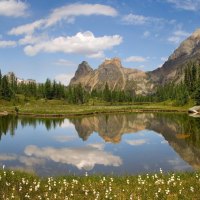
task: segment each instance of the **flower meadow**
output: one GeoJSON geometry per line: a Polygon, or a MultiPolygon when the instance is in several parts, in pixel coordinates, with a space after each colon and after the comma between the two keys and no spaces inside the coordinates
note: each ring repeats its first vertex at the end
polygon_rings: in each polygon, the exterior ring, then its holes
{"type": "Polygon", "coordinates": [[[39,200],[41,199],[50,200],[54,199],[67,200],[71,199],[80,200],[115,199],[120,200],[147,200],[151,199],[168,200],[174,200],[178,199],[183,200],[200,200],[200,172],[167,173],[163,173],[161,169],[159,173],[153,174],[148,174],[128,176],[115,176],[93,175],[88,175],[88,172],[83,176],[74,176],[56,177],[40,178],[36,175],[23,172],[2,169],[0,172],[0,199],[4,200],[17,199],[30,199],[39,200]]]}

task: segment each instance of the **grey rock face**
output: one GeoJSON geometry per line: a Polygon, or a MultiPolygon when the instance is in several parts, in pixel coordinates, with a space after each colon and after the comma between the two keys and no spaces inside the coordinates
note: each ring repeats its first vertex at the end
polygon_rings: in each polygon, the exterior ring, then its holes
{"type": "Polygon", "coordinates": [[[70,85],[76,85],[80,83],[88,90],[90,91],[94,89],[103,90],[105,86],[106,82],[108,84],[110,89],[113,90],[129,90],[133,92],[133,94],[137,94],[139,95],[146,94],[150,93],[151,88],[152,89],[153,85],[150,81],[147,74],[144,72],[139,70],[133,69],[128,69],[123,67],[119,58],[114,58],[109,60],[105,60],[96,70],[92,70],[92,69],[85,66],[85,64],[81,63],[78,68],[73,79],[71,80],[70,85]]]}

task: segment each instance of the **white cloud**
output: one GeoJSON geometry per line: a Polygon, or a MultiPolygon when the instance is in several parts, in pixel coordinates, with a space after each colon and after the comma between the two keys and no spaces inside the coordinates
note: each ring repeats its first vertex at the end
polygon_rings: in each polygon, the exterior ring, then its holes
{"type": "Polygon", "coordinates": [[[145,62],[147,59],[143,57],[139,56],[129,56],[131,57],[127,57],[127,58],[123,60],[126,62],[145,62]]]}
{"type": "Polygon", "coordinates": [[[58,135],[54,137],[55,140],[62,143],[63,142],[68,142],[73,140],[76,138],[74,136],[64,135],[58,135]]]}
{"type": "Polygon", "coordinates": [[[40,148],[36,146],[32,145],[25,147],[25,154],[28,156],[34,156],[35,158],[46,159],[56,162],[57,162],[65,164],[70,164],[75,166],[79,169],[84,169],[89,170],[93,169],[95,165],[100,164],[98,165],[111,166],[119,166],[123,163],[122,162],[121,158],[103,150],[89,146],[84,147],[80,148],[61,148],[59,149],[51,147],[40,148]]]}
{"type": "Polygon", "coordinates": [[[151,33],[148,31],[146,31],[143,33],[143,37],[147,38],[148,37],[149,37],[151,33]]]}
{"type": "Polygon", "coordinates": [[[50,16],[47,18],[46,23],[46,27],[51,26],[62,20],[70,20],[70,22],[72,22],[74,17],[84,15],[82,16],[99,15],[111,16],[113,17],[117,15],[117,11],[113,8],[109,6],[98,4],[72,4],[70,5],[69,5],[54,9],[50,16]]]}
{"type": "Polygon", "coordinates": [[[160,23],[165,22],[165,20],[161,18],[151,17],[140,15],[138,15],[130,13],[131,14],[125,15],[122,19],[122,20],[125,24],[136,25],[142,25],[152,23],[160,23]]]}
{"type": "Polygon", "coordinates": [[[167,57],[161,57],[161,61],[165,62],[169,59],[167,57]]]}
{"type": "Polygon", "coordinates": [[[44,23],[44,20],[37,20],[39,21],[35,21],[35,22],[23,25],[13,28],[8,32],[8,34],[13,35],[29,34],[32,34],[35,30],[36,29],[40,28],[44,23]]]}
{"type": "Polygon", "coordinates": [[[60,59],[54,63],[56,64],[56,65],[70,67],[77,66],[77,64],[72,62],[73,61],[71,61],[64,59],[60,59]]]}
{"type": "Polygon", "coordinates": [[[11,41],[7,40],[9,41],[0,40],[0,48],[13,47],[14,47],[18,44],[14,41],[11,41]]]}
{"type": "Polygon", "coordinates": [[[36,55],[40,52],[45,52],[52,53],[57,52],[72,53],[83,54],[81,55],[92,56],[98,54],[105,50],[110,49],[114,46],[119,45],[122,41],[122,37],[118,35],[109,36],[95,37],[92,32],[88,31],[84,32],[80,32],[73,36],[61,37],[59,37],[33,45],[29,45],[24,48],[24,51],[27,55],[32,56],[36,55]]]}
{"type": "Polygon", "coordinates": [[[20,156],[19,159],[19,161],[27,166],[31,166],[32,167],[36,165],[44,165],[45,163],[45,159],[30,157],[24,156],[20,156]]]}
{"type": "Polygon", "coordinates": [[[67,119],[63,120],[65,121],[59,126],[62,128],[73,128],[74,127],[73,123],[72,123],[67,119]]]}
{"type": "Polygon", "coordinates": [[[182,30],[176,30],[178,31],[174,31],[173,33],[168,39],[169,42],[177,44],[181,42],[183,40],[189,36],[190,36],[190,33],[187,32],[182,30]]]}
{"type": "Polygon", "coordinates": [[[40,43],[42,41],[48,40],[48,36],[46,34],[42,34],[38,36],[29,35],[25,35],[25,37],[19,40],[18,43],[21,45],[33,44],[40,43]]]}
{"type": "Polygon", "coordinates": [[[99,150],[103,150],[105,146],[105,144],[101,143],[93,143],[88,145],[88,146],[95,148],[99,150]]]}
{"type": "Polygon", "coordinates": [[[54,25],[61,21],[67,21],[65,22],[70,23],[74,22],[76,16],[81,16],[100,15],[109,16],[113,17],[117,15],[117,11],[113,8],[109,6],[98,4],[71,4],[58,8],[54,9],[50,15],[46,18],[41,19],[31,23],[20,26],[14,28],[9,31],[9,34],[13,35],[28,34],[32,34],[37,29],[43,29],[54,25]]]}
{"type": "Polygon", "coordinates": [[[175,5],[176,8],[185,10],[194,11],[200,10],[200,0],[168,0],[166,1],[174,5],[175,5]]]}
{"type": "Polygon", "coordinates": [[[93,54],[87,55],[87,57],[92,58],[105,58],[104,52],[103,51],[99,51],[99,52],[93,54]]]}
{"type": "Polygon", "coordinates": [[[159,64],[156,68],[157,70],[157,68],[161,68],[163,64],[159,64]]]}
{"type": "Polygon", "coordinates": [[[13,17],[17,17],[26,16],[27,14],[26,12],[28,8],[28,5],[26,3],[19,0],[1,0],[0,3],[0,16],[13,17]]]}
{"type": "Polygon", "coordinates": [[[148,142],[146,139],[138,139],[134,140],[126,140],[126,143],[132,146],[137,146],[145,144],[148,142]]]}
{"type": "Polygon", "coordinates": [[[18,159],[16,158],[18,157],[14,154],[0,154],[0,161],[10,161],[18,159]]]}
{"type": "Polygon", "coordinates": [[[56,76],[55,79],[57,82],[61,82],[63,84],[67,86],[70,82],[71,79],[73,78],[74,74],[60,74],[56,76]]]}

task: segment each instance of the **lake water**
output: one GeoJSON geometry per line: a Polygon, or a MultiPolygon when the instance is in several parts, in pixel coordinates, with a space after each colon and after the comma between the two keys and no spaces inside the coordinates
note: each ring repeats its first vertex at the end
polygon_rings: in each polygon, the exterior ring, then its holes
{"type": "Polygon", "coordinates": [[[196,118],[190,117],[186,114],[162,113],[132,113],[128,114],[107,115],[103,114],[92,116],[77,117],[65,119],[39,119],[27,117],[7,116],[0,117],[0,166],[4,165],[8,168],[34,172],[40,176],[49,176],[73,174],[85,174],[86,170],[90,174],[96,173],[101,174],[132,174],[157,172],[161,167],[163,171],[188,171],[200,169],[200,118],[196,118]]]}

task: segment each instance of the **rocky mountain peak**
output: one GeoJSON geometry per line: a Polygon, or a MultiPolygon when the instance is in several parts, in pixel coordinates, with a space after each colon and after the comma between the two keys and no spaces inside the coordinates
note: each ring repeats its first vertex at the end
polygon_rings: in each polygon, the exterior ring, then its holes
{"type": "Polygon", "coordinates": [[[81,61],[83,62],[79,64],[78,69],[77,71],[88,72],[92,71],[93,70],[90,66],[87,61],[81,61]]]}
{"type": "Polygon", "coordinates": [[[141,95],[142,94],[147,94],[153,86],[152,86],[151,82],[149,82],[147,74],[144,72],[137,70],[125,68],[122,66],[121,61],[120,59],[115,57],[115,58],[110,59],[106,59],[98,68],[98,69],[93,70],[88,67],[88,64],[84,62],[79,65],[78,70],[77,70],[75,75],[71,80],[70,85],[75,85],[82,84],[82,85],[86,90],[91,91],[94,89],[101,90],[105,88],[106,82],[108,85],[110,90],[128,90],[135,94],[141,95]],[[87,70],[85,70],[86,67],[87,70]],[[84,68],[85,71],[83,71],[84,68]]]}
{"type": "Polygon", "coordinates": [[[184,80],[184,70],[187,63],[192,61],[193,62],[200,62],[200,29],[197,29],[194,33],[181,43],[180,45],[162,66],[162,67],[155,70],[151,72],[149,72],[149,74],[154,83],[159,84],[165,84],[171,82],[179,83],[184,80]]]}
{"type": "Polygon", "coordinates": [[[86,76],[93,72],[93,70],[88,63],[89,62],[84,61],[83,62],[79,64],[78,68],[75,73],[75,76],[71,79],[70,84],[72,84],[78,80],[85,77],[86,76]]]}
{"type": "Polygon", "coordinates": [[[196,38],[200,38],[200,28],[199,28],[194,32],[193,33],[191,36],[191,37],[196,38]]]}
{"type": "Polygon", "coordinates": [[[88,63],[89,62],[84,61],[83,62],[79,64],[78,68],[75,74],[77,76],[84,76],[93,71],[93,70],[88,63]]]}
{"type": "Polygon", "coordinates": [[[181,57],[189,56],[193,53],[197,46],[199,46],[200,42],[200,29],[197,29],[194,33],[180,44],[180,45],[169,58],[169,60],[174,60],[181,57]]]}
{"type": "Polygon", "coordinates": [[[118,68],[122,68],[122,66],[120,58],[116,57],[115,57],[111,59],[107,59],[98,67],[101,68],[110,68],[114,67],[118,68]]]}

